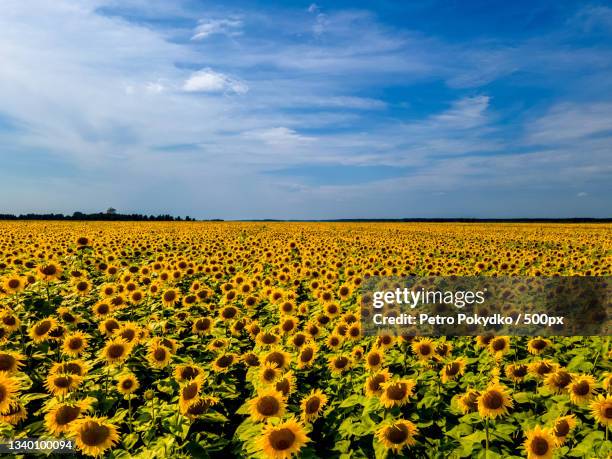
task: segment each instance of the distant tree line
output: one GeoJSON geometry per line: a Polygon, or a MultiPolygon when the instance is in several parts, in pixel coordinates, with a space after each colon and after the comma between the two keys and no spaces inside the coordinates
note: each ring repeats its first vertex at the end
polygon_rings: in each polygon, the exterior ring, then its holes
{"type": "Polygon", "coordinates": [[[179,216],[175,217],[167,214],[160,215],[124,214],[106,211],[108,212],[91,213],[75,212],[71,215],[57,214],[33,214],[33,213],[17,215],[9,214],[0,214],[0,220],[67,220],[90,221],[188,221],[196,221],[187,215],[184,219],[179,216]]]}

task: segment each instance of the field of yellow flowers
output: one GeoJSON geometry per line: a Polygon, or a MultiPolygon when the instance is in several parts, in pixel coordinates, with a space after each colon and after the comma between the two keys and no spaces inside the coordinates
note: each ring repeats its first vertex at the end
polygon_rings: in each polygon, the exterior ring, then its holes
{"type": "Polygon", "coordinates": [[[521,275],[610,276],[612,261],[612,225],[502,224],[258,223],[128,223],[0,222],[0,437],[64,438],[75,442],[78,454],[118,458],[185,457],[353,458],[390,457],[608,457],[612,449],[612,389],[610,337],[468,337],[396,338],[391,336],[363,337],[359,314],[360,283],[369,276],[434,275],[521,275]]]}

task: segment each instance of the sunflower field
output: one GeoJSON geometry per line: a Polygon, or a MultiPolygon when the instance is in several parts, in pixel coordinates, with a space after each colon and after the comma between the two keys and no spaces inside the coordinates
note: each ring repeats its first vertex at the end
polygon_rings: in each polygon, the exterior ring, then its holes
{"type": "Polygon", "coordinates": [[[158,223],[0,222],[0,438],[71,439],[78,455],[115,458],[250,457],[264,458],[505,457],[609,457],[612,452],[612,350],[609,337],[534,337],[490,336],[421,338],[362,335],[360,317],[360,285],[369,276],[449,275],[610,276],[612,262],[612,225],[596,224],[243,223],[158,223]]]}

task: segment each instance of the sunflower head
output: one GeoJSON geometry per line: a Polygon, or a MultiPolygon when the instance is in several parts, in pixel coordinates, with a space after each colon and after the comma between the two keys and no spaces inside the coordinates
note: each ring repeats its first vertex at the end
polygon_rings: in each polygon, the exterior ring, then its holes
{"type": "Polygon", "coordinates": [[[302,398],[300,406],[301,407],[302,417],[305,422],[311,422],[316,419],[320,416],[322,412],[324,407],[327,403],[328,399],[326,395],[319,389],[313,389],[308,395],[302,398]]]}
{"type": "Polygon", "coordinates": [[[285,412],[286,405],[285,407],[286,400],[282,393],[275,389],[270,388],[261,390],[255,398],[249,401],[249,411],[252,419],[256,421],[262,421],[276,417],[281,418],[285,412]]]}
{"type": "Polygon", "coordinates": [[[567,415],[557,418],[554,422],[552,428],[552,432],[556,440],[556,445],[561,445],[565,442],[566,438],[572,431],[576,425],[575,415],[567,415]]]}
{"type": "Polygon", "coordinates": [[[499,384],[491,384],[486,390],[482,391],[478,399],[478,410],[482,418],[494,418],[507,414],[509,408],[513,406],[512,400],[508,393],[507,389],[499,384]]]}
{"type": "Polygon", "coordinates": [[[135,375],[131,373],[121,374],[118,378],[116,387],[117,387],[118,392],[125,396],[130,395],[137,391],[139,387],[139,382],[135,375]]]}
{"type": "Polygon", "coordinates": [[[381,396],[383,389],[382,385],[391,379],[391,374],[388,369],[383,369],[373,374],[366,379],[365,388],[365,394],[369,397],[381,396]]]}
{"type": "Polygon", "coordinates": [[[464,373],[466,365],[466,359],[461,357],[451,361],[444,366],[441,372],[441,379],[443,383],[446,383],[453,380],[458,378],[464,373]]]}
{"type": "Polygon", "coordinates": [[[592,397],[594,393],[596,384],[595,379],[589,375],[576,375],[573,379],[571,383],[567,386],[571,401],[575,404],[579,405],[586,404],[592,397]]]}
{"type": "Polygon", "coordinates": [[[387,408],[390,408],[396,406],[402,406],[407,403],[409,398],[413,393],[414,388],[416,384],[412,379],[401,379],[399,380],[393,380],[381,384],[382,390],[380,397],[381,404],[387,408]]]}
{"type": "Polygon", "coordinates": [[[386,448],[391,450],[396,453],[399,453],[404,447],[414,445],[416,442],[414,438],[418,430],[416,426],[411,422],[407,420],[399,419],[383,425],[376,432],[376,437],[386,448]]]}
{"type": "Polygon", "coordinates": [[[411,345],[413,352],[415,353],[419,360],[427,360],[433,357],[435,352],[435,348],[434,344],[432,340],[428,338],[423,338],[418,340],[413,341],[411,345]]]}
{"type": "Polygon", "coordinates": [[[541,428],[540,426],[536,426],[533,430],[526,432],[527,439],[525,440],[524,445],[528,459],[552,459],[556,446],[556,441],[551,430],[546,428],[541,428]]]}
{"type": "Polygon", "coordinates": [[[591,413],[595,420],[605,428],[609,428],[612,424],[612,396],[608,395],[604,395],[600,394],[596,399],[592,401],[590,405],[591,413]]]}
{"type": "Polygon", "coordinates": [[[88,344],[88,335],[85,334],[79,331],[77,331],[67,335],[64,339],[62,349],[64,354],[75,357],[81,354],[86,348],[88,344]]]}
{"type": "Polygon", "coordinates": [[[113,447],[119,440],[118,430],[116,426],[108,422],[106,418],[102,417],[92,417],[88,416],[72,422],[69,431],[70,436],[74,437],[77,446],[81,451],[84,454],[96,457],[101,455],[107,450],[113,447]]]}
{"type": "Polygon", "coordinates": [[[57,374],[51,373],[47,378],[45,384],[46,389],[54,396],[64,396],[78,388],[82,381],[82,377],[72,374],[63,373],[57,374]]]}
{"type": "Polygon", "coordinates": [[[468,389],[466,392],[458,397],[457,400],[459,407],[464,414],[475,412],[478,410],[478,399],[481,393],[476,390],[472,389],[468,389]]]}
{"type": "Polygon", "coordinates": [[[176,367],[174,371],[174,377],[177,382],[184,382],[189,380],[194,379],[202,375],[203,371],[201,367],[197,365],[193,364],[181,364],[176,367]]]}
{"type": "Polygon", "coordinates": [[[563,393],[567,392],[569,384],[572,383],[573,375],[563,368],[559,368],[545,376],[545,383],[551,391],[557,394],[563,393]]]}
{"type": "Polygon", "coordinates": [[[288,459],[293,455],[299,453],[302,448],[309,441],[303,426],[293,418],[277,425],[268,424],[264,426],[261,436],[257,443],[259,448],[267,457],[275,459],[288,459]]]}
{"type": "Polygon", "coordinates": [[[78,419],[80,415],[91,407],[90,403],[86,399],[78,402],[66,402],[55,404],[49,409],[44,418],[46,428],[53,436],[59,436],[64,433],[69,432],[72,422],[78,419]]]}
{"type": "Polygon", "coordinates": [[[528,369],[527,365],[521,364],[511,364],[506,366],[505,373],[508,378],[514,382],[522,382],[528,374],[528,369]]]}
{"type": "Polygon", "coordinates": [[[0,414],[4,414],[10,411],[12,405],[18,402],[17,395],[20,388],[20,383],[18,379],[4,372],[0,372],[0,414]]]}
{"type": "Polygon", "coordinates": [[[11,373],[17,371],[21,368],[23,364],[24,356],[16,352],[10,351],[0,351],[0,372],[4,372],[11,373]]]}

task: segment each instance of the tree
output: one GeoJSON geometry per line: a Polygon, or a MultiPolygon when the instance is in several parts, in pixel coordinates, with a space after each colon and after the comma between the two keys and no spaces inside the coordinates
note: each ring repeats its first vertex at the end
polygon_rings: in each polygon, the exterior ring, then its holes
{"type": "Polygon", "coordinates": [[[109,207],[106,212],[106,214],[111,215],[115,215],[117,211],[115,208],[111,207],[109,207]]]}

